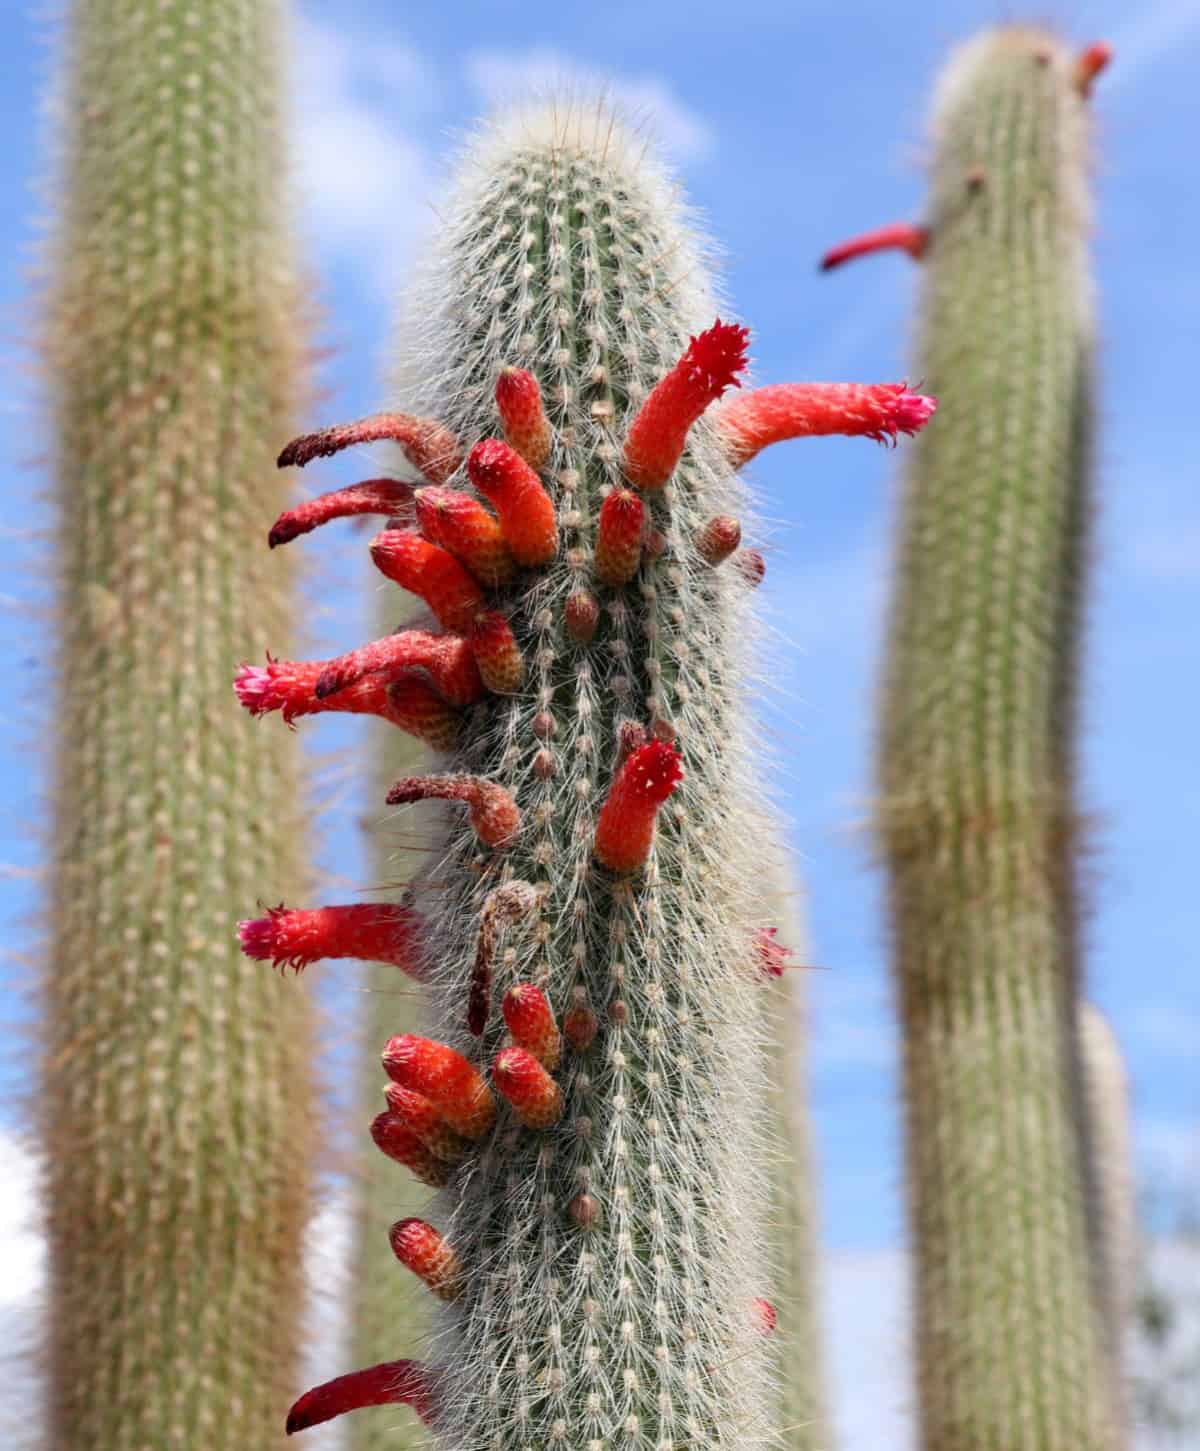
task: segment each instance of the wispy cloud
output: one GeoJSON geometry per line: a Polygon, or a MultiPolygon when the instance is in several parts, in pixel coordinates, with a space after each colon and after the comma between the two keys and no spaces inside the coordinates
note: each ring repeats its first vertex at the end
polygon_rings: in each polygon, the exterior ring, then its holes
{"type": "Polygon", "coordinates": [[[329,23],[305,15],[297,19],[293,59],[295,91],[299,99],[294,108],[301,217],[331,260],[353,263],[371,292],[390,299],[416,243],[433,225],[429,202],[433,174],[431,158],[408,124],[437,101],[438,83],[432,64],[396,36],[357,37],[329,23]]]}
{"type": "Polygon", "coordinates": [[[708,156],[714,148],[715,134],[708,122],[679,98],[667,80],[652,74],[609,74],[580,63],[553,48],[538,47],[518,52],[482,50],[468,55],[464,63],[467,78],[482,98],[492,104],[533,92],[560,92],[607,95],[636,122],[643,125],[678,161],[698,161],[708,156]]]}

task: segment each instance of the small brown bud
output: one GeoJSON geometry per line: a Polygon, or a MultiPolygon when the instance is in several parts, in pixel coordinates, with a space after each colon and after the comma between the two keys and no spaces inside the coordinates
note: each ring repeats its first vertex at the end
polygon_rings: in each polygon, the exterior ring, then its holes
{"type": "Polygon", "coordinates": [[[594,596],[589,591],[577,591],[567,598],[565,609],[565,618],[568,634],[578,643],[588,643],[594,638],[599,616],[599,606],[594,596]]]}
{"type": "Polygon", "coordinates": [[[758,586],[765,576],[765,560],[760,550],[746,549],[738,552],[733,558],[736,566],[748,585],[753,588],[758,586]]]}
{"type": "Polygon", "coordinates": [[[700,529],[695,537],[695,548],[702,559],[708,564],[715,567],[723,562],[739,547],[741,540],[741,526],[739,521],[731,515],[720,515],[711,519],[700,529]]]}
{"type": "Polygon", "coordinates": [[[580,1228],[589,1229],[598,1223],[600,1218],[600,1210],[598,1202],[595,1197],[585,1192],[578,1195],[571,1200],[568,1211],[571,1217],[580,1228]]]}
{"type": "Polygon", "coordinates": [[[553,752],[544,748],[535,753],[532,766],[535,775],[542,780],[548,780],[556,774],[557,768],[556,758],[553,752]]]}

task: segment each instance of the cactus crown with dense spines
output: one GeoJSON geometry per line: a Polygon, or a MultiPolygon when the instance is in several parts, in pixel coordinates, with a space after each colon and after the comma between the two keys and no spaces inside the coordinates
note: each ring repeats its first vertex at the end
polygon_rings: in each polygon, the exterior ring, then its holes
{"type": "MultiPolygon", "coordinates": [[[[463,533],[441,533],[443,549],[407,530],[385,530],[372,552],[383,571],[424,598],[447,629],[469,637],[483,681],[471,702],[443,709],[446,776],[403,782],[394,800],[454,797],[446,842],[407,900],[423,922],[423,962],[439,1044],[407,1034],[388,1043],[384,1066],[401,1090],[374,1128],[379,1145],[446,1193],[434,1207],[461,1270],[434,1337],[428,1416],[454,1447],[756,1445],[772,1437],[762,1318],[750,1301],[766,1284],[762,1042],[759,855],[767,814],[749,776],[743,664],[754,569],[718,568],[695,544],[712,518],[744,516],[747,503],[732,464],[740,399],[712,417],[700,416],[743,371],[746,331],[712,319],[697,250],[675,192],[608,113],[572,109],[517,112],[478,142],[444,211],[441,247],[415,292],[405,342],[404,413],[336,432],[340,442],[392,432],[415,463],[416,414],[436,419],[454,440],[449,489],[475,486],[497,513],[500,537],[518,567],[485,588],[472,572],[484,525],[462,506],[463,533]],[[409,1092],[429,1101],[449,1132],[434,1141],[409,1092]],[[635,484],[616,512],[603,502],[635,484]]],[[[810,387],[778,435],[916,426],[905,389],[879,388],[857,413],[841,392],[810,387]]],[[[341,1410],[379,1393],[376,1371],[339,1388],[341,1410]]],[[[331,1414],[325,1388],[294,1409],[293,1430],[331,1414]]],[[[405,678],[434,699],[429,673],[398,663],[385,690],[405,678]]],[[[397,1369],[398,1399],[412,1399],[408,1363],[397,1369]]],[[[316,453],[301,441],[285,459],[316,453]]]]}

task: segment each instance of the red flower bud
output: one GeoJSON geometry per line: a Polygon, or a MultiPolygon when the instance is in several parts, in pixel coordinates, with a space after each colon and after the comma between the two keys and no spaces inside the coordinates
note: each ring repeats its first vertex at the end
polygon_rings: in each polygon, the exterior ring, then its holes
{"type": "Polygon", "coordinates": [[[505,440],[535,470],[543,469],[548,459],[551,447],[551,433],[538,382],[529,371],[513,367],[505,367],[496,381],[495,398],[505,440]]]}
{"type": "Polygon", "coordinates": [[[496,611],[485,611],[476,616],[471,629],[470,643],[478,670],[487,689],[498,694],[512,694],[520,688],[524,678],[524,662],[509,623],[503,614],[496,611]]]}
{"type": "Polygon", "coordinates": [[[708,565],[716,567],[726,560],[738,547],[741,541],[741,525],[737,519],[728,515],[720,515],[709,520],[697,533],[694,542],[698,554],[708,565]]]}
{"type": "Polygon", "coordinates": [[[626,476],[636,487],[647,489],[663,487],[678,463],[690,429],[704,411],[731,386],[740,386],[737,380],[747,364],[748,329],[720,322],[719,318],[713,326],[691,339],[682,359],[650,393],[629,428],[622,465],[626,476]]]}
{"type": "Polygon", "coordinates": [[[478,583],[457,558],[413,531],[388,529],[376,535],[369,546],[372,558],[381,572],[407,590],[425,600],[444,628],[465,636],[476,612],[484,607],[484,599],[478,583]]]}
{"type": "Polygon", "coordinates": [[[482,585],[491,588],[501,587],[511,582],[517,570],[511,551],[503,537],[499,521],[473,496],[444,487],[419,489],[414,496],[415,515],[421,532],[428,541],[454,554],[482,585]]]}
{"type": "Polygon", "coordinates": [[[435,1105],[422,1095],[393,1082],[385,1084],[385,1096],[390,1114],[402,1123],[435,1158],[449,1164],[460,1162],[468,1147],[467,1141],[447,1125],[435,1105]]]}
{"type": "Polygon", "coordinates": [[[567,598],[564,608],[564,615],[567,632],[576,643],[587,644],[594,638],[599,618],[599,603],[589,591],[576,591],[567,598]]]}
{"type": "Polygon", "coordinates": [[[424,976],[420,947],[420,921],[413,911],[392,903],[329,906],[306,910],[288,910],[282,905],[268,910],[267,917],[240,921],[237,928],[242,950],[247,956],[299,971],[318,960],[343,958],[391,963],[418,980],[424,976]]]}
{"type": "Polygon", "coordinates": [[[558,1085],[531,1053],[519,1047],[501,1050],[493,1061],[492,1078],[498,1090],[510,1103],[521,1122],[532,1129],[546,1129],[558,1121],[562,1111],[562,1101],[558,1085]]]}
{"type": "Polygon", "coordinates": [[[1110,64],[1114,54],[1113,48],[1109,43],[1100,41],[1090,44],[1080,53],[1075,63],[1074,76],[1074,85],[1079,95],[1085,99],[1090,96],[1092,86],[1097,76],[1110,64]]]}
{"type": "Polygon", "coordinates": [[[409,1170],[419,1181],[432,1188],[443,1187],[448,1181],[452,1165],[438,1157],[420,1140],[403,1119],[393,1114],[385,1112],[375,1116],[370,1126],[370,1132],[376,1147],[390,1158],[409,1170]]]}
{"type": "Polygon", "coordinates": [[[619,768],[597,822],[595,844],[596,858],[615,872],[632,872],[645,863],[651,849],[658,809],[668,798],[684,775],[676,746],[655,739],[633,750],[619,768]]]}
{"type": "Polygon", "coordinates": [[[595,574],[602,584],[616,587],[627,584],[637,571],[641,557],[645,507],[642,499],[629,489],[616,489],[602,501],[599,513],[594,555],[595,574]]]}
{"type": "Polygon", "coordinates": [[[433,1293],[449,1302],[459,1297],[463,1287],[463,1266],[457,1254],[438,1230],[420,1218],[406,1218],[394,1224],[389,1233],[390,1244],[397,1259],[421,1279],[433,1293]]]}
{"type": "Polygon", "coordinates": [[[557,521],[554,505],[536,473],[512,447],[501,440],[483,440],[471,450],[467,462],[468,473],[474,486],[489,499],[497,510],[503,535],[518,563],[527,567],[545,564],[554,557],[558,547],[557,521]]]}
{"type": "Polygon", "coordinates": [[[506,1025],[516,1045],[528,1051],[548,1070],[556,1069],[561,1055],[561,1039],[552,1010],[543,992],[532,983],[515,984],[506,994],[502,1003],[502,1011],[506,1025]]]}
{"type": "Polygon", "coordinates": [[[448,1046],[416,1035],[407,1034],[391,1038],[383,1051],[383,1067],[393,1081],[422,1095],[431,1101],[451,1128],[465,1137],[475,1139],[487,1132],[494,1120],[495,1104],[491,1092],[479,1073],[469,1061],[448,1046]]]}

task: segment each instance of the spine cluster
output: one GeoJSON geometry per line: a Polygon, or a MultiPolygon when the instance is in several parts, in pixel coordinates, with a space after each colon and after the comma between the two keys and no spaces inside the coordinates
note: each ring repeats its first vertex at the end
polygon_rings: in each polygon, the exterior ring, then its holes
{"type": "MultiPolygon", "coordinates": [[[[405,1402],[453,1448],[755,1446],[775,1441],[770,1348],[775,1324],[764,1209],[772,1147],[764,1130],[767,985],[785,963],[762,915],[767,812],[751,770],[743,642],[762,557],[740,545],[746,500],[735,467],[770,441],[825,431],[887,437],[922,426],[934,404],[899,385],[742,390],[748,332],[714,317],[697,248],[672,188],[610,115],[569,109],[510,115],[474,145],[445,209],[441,246],[416,290],[404,345],[404,410],[296,440],[281,459],[296,464],[364,439],[394,438],[423,482],[405,497],[376,481],[323,498],[274,525],[271,543],[364,510],[390,516],[370,547],[378,569],[422,601],[428,612],[392,637],[329,663],[274,662],[239,673],[243,703],[296,716],[338,706],[346,694],[436,750],[439,770],[395,782],[390,802],[444,801],[445,838],[399,904],[364,919],[347,908],[295,913],[298,941],[317,919],[331,928],[327,956],[378,955],[379,940],[427,993],[426,1031],[395,1033],[384,1046],[385,1103],[370,1129],[378,1147],[438,1195],[392,1229],[393,1251],[440,1303],[428,1362],[391,1361],[320,1386],[292,1407],[289,1431],[364,1405],[405,1402]]],[[[243,942],[292,942],[287,913],[242,926],[243,942]]]]}

